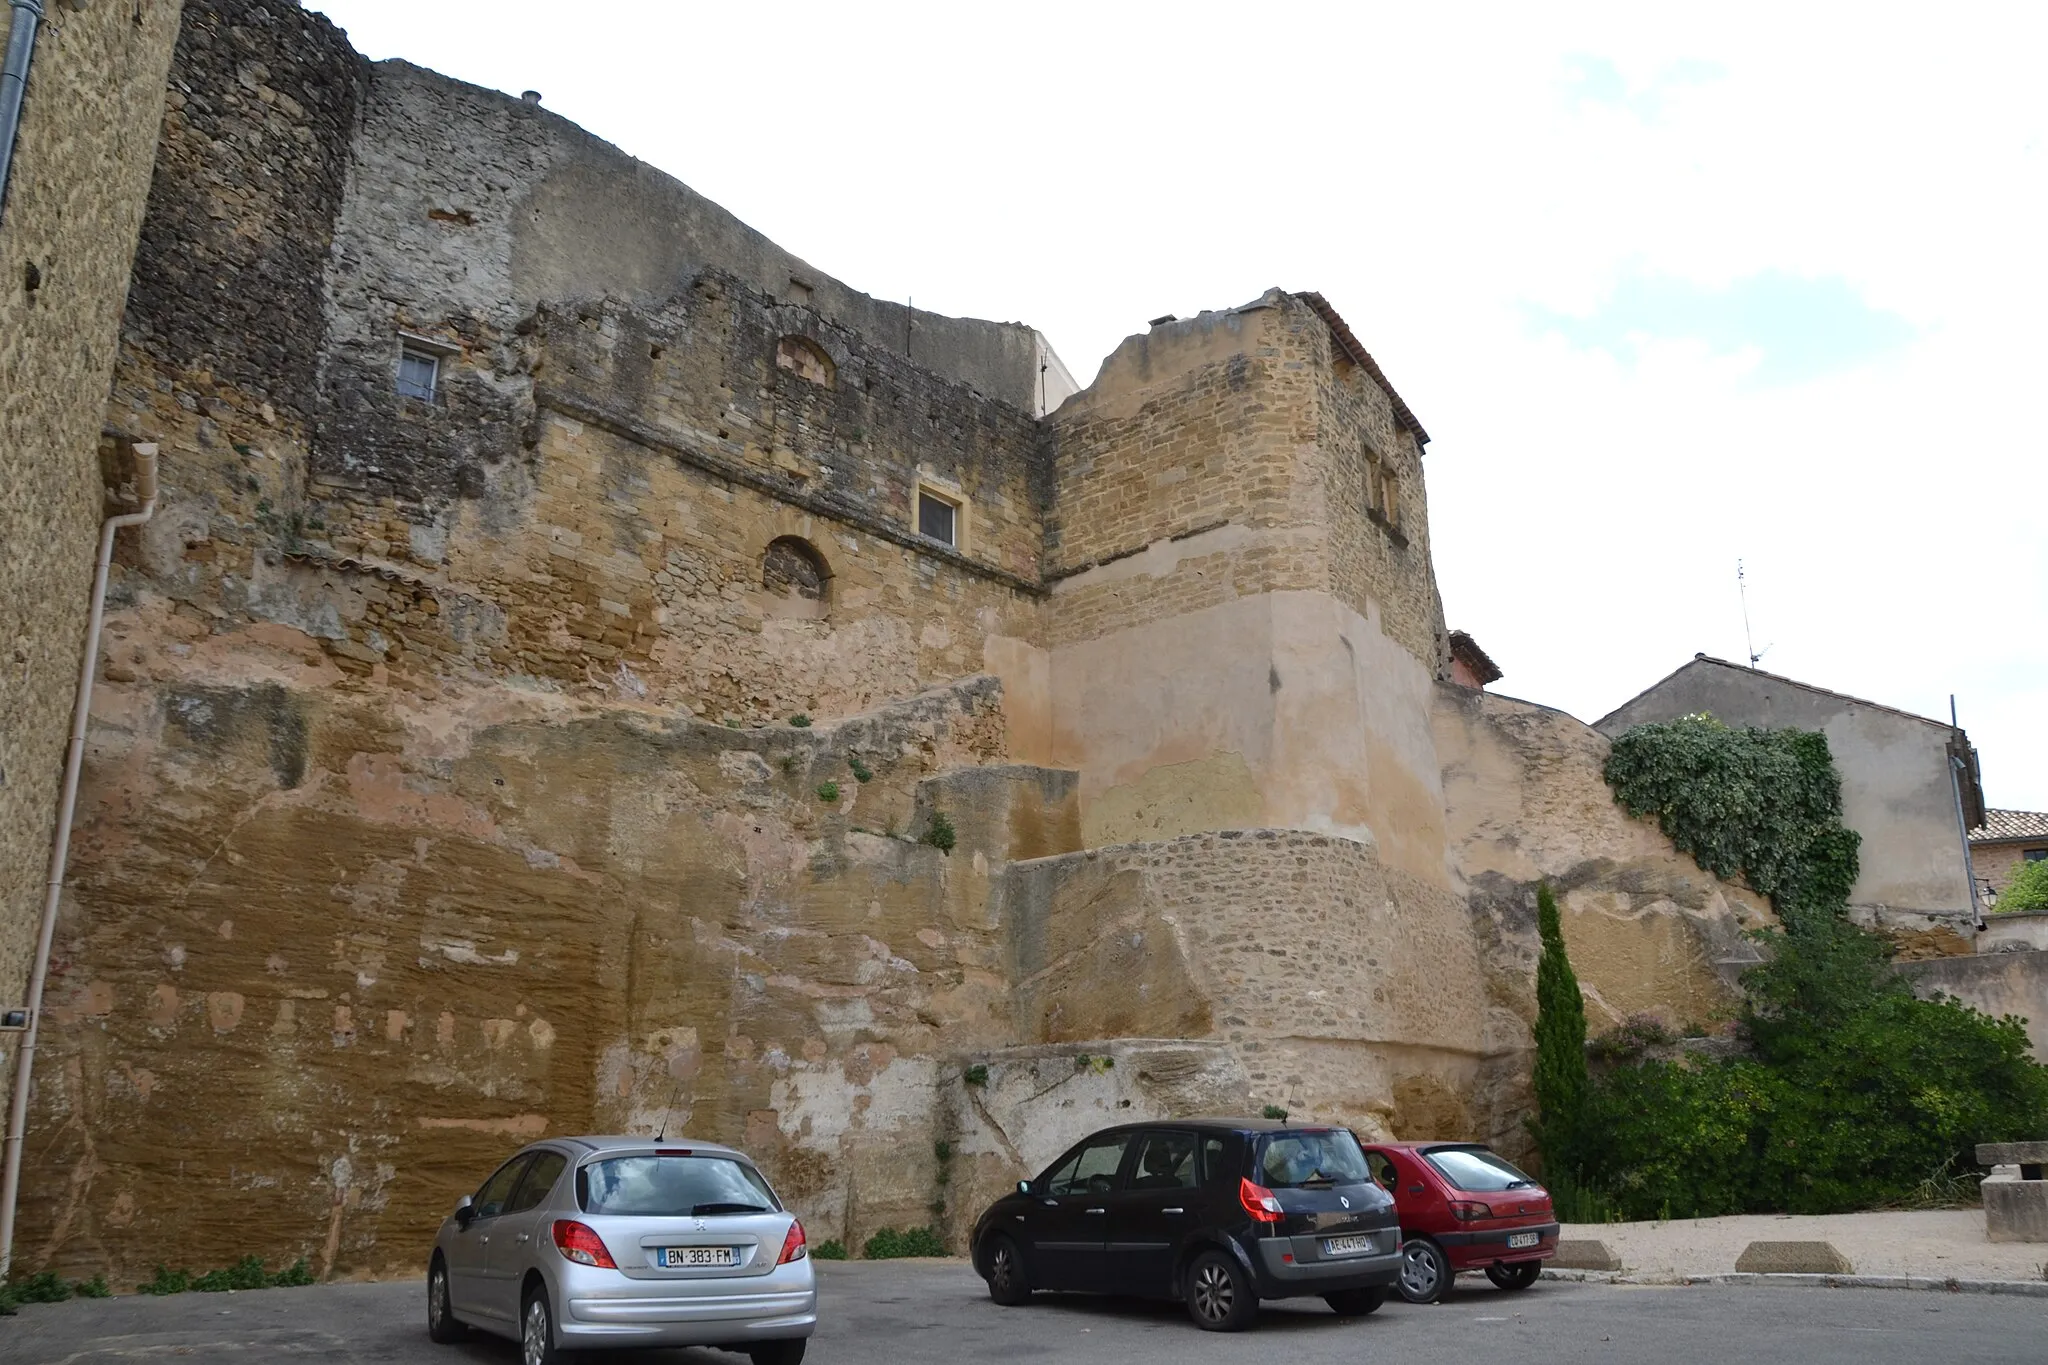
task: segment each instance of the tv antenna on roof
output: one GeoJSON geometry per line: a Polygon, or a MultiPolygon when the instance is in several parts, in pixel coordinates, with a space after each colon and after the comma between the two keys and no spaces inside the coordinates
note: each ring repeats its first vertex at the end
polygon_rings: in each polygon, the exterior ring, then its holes
{"type": "Polygon", "coordinates": [[[1746,576],[1742,560],[1738,558],[1738,591],[1741,601],[1745,632],[1745,640],[1749,665],[1754,668],[1773,645],[1767,645],[1760,651],[1755,648],[1747,609],[1746,592],[1746,576]]]}

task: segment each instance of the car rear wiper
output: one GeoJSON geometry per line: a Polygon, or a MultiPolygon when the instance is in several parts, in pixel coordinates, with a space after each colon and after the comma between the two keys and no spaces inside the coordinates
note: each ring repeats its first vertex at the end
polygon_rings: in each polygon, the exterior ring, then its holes
{"type": "Polygon", "coordinates": [[[764,1213],[771,1211],[767,1207],[756,1204],[732,1202],[712,1202],[696,1204],[692,1210],[692,1216],[707,1216],[729,1214],[764,1213]]]}

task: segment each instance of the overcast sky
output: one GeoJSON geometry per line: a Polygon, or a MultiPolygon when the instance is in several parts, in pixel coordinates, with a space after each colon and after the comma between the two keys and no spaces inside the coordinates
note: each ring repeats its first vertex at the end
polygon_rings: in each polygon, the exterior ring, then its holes
{"type": "Polygon", "coordinates": [[[1435,561],[1451,626],[1470,630],[1507,672],[1497,689],[1595,719],[1701,651],[1739,661],[1747,651],[1735,566],[1746,564],[1751,627],[1764,669],[1937,717],[1955,693],[1995,806],[2048,810],[2048,472],[2041,413],[2048,362],[2048,108],[2039,67],[2048,7],[2028,5],[1485,6],[1336,4],[724,4],[478,0],[313,0],[372,58],[399,56],[505,92],[540,89],[548,106],[684,181],[815,265],[862,290],[937,311],[1034,323],[1084,384],[1119,340],[1154,316],[1236,305],[1272,286],[1321,290],[1344,315],[1433,436],[1426,460],[1435,561]]]}

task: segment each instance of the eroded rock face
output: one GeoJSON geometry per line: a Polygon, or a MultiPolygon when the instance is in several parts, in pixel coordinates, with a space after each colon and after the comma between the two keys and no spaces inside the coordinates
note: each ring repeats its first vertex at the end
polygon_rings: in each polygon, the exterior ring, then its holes
{"type": "MultiPolygon", "coordinates": [[[[966,823],[953,854],[884,832],[949,801],[945,773],[1001,756],[998,686],[974,679],[835,726],[737,730],[659,714],[496,690],[417,705],[391,691],[230,676],[226,641],[212,645],[213,668],[106,690],[95,730],[74,888],[61,929],[23,1223],[36,1253],[134,1278],[168,1245],[195,1263],[307,1251],[321,1274],[415,1269],[441,1212],[511,1146],[546,1133],[675,1129],[747,1144],[833,1236],[864,1163],[886,1168],[891,1146],[934,1132],[931,1061],[943,1051],[1009,1043],[1003,940],[985,916],[987,857],[1075,822],[1060,778],[997,768],[1027,794],[999,818],[966,823]]],[[[871,1217],[923,1223],[929,1192],[868,1194],[871,1217]]],[[[288,675],[304,663],[244,640],[242,656],[288,675]]]]}
{"type": "Polygon", "coordinates": [[[1534,905],[1535,884],[1547,879],[1558,894],[1567,947],[1587,1001],[1589,1030],[1595,1033],[1633,1013],[1655,1010],[1675,1026],[1706,1027],[1731,1015],[1740,972],[1759,959],[1744,931],[1775,922],[1763,898],[1716,879],[1675,848],[1652,823],[1630,817],[1615,801],[1602,773],[1610,743],[1598,733],[1562,712],[1452,684],[1439,684],[1433,729],[1443,766],[1447,827],[1453,865],[1464,882],[1478,940],[1484,947],[1489,998],[1525,1029],[1535,1019],[1534,970],[1538,950],[1534,905]]]}

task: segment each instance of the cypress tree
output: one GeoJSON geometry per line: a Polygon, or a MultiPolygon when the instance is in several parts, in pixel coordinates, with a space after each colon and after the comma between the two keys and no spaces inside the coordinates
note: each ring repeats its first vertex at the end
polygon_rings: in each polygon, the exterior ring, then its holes
{"type": "Polygon", "coordinates": [[[1534,1086],[1538,1115],[1534,1128],[1538,1144],[1553,1179],[1573,1170],[1588,1084],[1585,1054],[1586,1028],[1583,999],[1562,938],[1558,907],[1547,881],[1538,887],[1538,916],[1541,950],[1537,973],[1538,1017],[1534,1028],[1536,1047],[1534,1086]]]}

